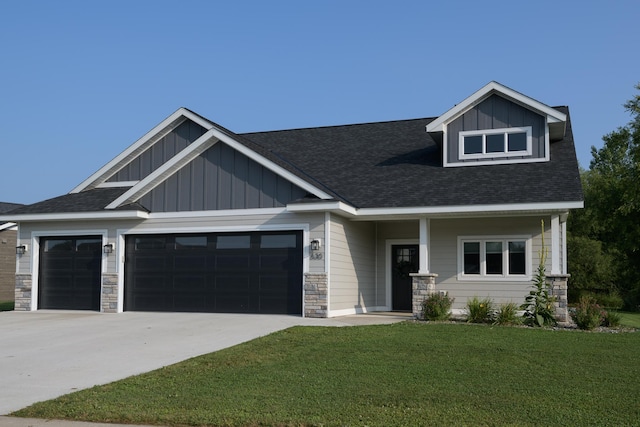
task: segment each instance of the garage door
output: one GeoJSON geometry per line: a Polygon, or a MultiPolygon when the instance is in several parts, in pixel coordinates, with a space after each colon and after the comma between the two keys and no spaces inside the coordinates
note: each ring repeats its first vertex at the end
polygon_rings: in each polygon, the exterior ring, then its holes
{"type": "Polygon", "coordinates": [[[100,302],[101,260],[102,237],[98,236],[75,236],[71,237],[41,237],[40,242],[40,258],[38,294],[38,309],[100,310],[100,302]]]}
{"type": "Polygon", "coordinates": [[[136,311],[177,311],[302,314],[302,232],[281,232],[222,233],[155,235],[132,235],[126,237],[125,286],[125,310],[136,311]]]}

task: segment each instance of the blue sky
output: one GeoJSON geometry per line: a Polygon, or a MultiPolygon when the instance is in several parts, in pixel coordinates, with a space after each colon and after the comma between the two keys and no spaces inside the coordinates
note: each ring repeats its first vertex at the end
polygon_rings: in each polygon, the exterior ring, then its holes
{"type": "Polygon", "coordinates": [[[270,130],[438,116],[493,79],[548,105],[569,105],[579,161],[588,168],[591,146],[602,147],[602,136],[626,124],[631,118],[621,105],[635,94],[634,85],[640,81],[640,2],[634,1],[402,1],[351,0],[331,1],[252,1],[144,0],[44,1],[0,1],[0,202],[30,203],[65,194],[182,105],[237,133],[270,130]]]}

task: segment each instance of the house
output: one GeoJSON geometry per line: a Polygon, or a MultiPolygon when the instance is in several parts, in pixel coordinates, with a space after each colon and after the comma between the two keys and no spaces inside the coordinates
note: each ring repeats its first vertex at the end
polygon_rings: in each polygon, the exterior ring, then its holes
{"type": "Polygon", "coordinates": [[[490,297],[497,303],[523,302],[539,260],[542,243],[541,220],[548,253],[547,274],[559,299],[558,317],[566,316],[566,221],[569,210],[583,207],[583,196],[567,106],[553,108],[498,83],[491,82],[440,116],[420,119],[241,134],[234,133],[182,107],[67,194],[18,209],[0,220],[19,222],[19,259],[16,277],[16,310],[59,309],[98,310],[104,312],[141,311],[170,311],[282,313],[312,317],[330,317],[364,312],[398,310],[419,312],[421,302],[429,292],[445,291],[455,298],[454,310],[460,310],[471,296],[490,297]]]}
{"type": "MultiPolygon", "coordinates": [[[[0,221],[0,302],[13,301],[14,299],[16,263],[16,251],[17,225],[12,222],[6,222],[0,221]]],[[[0,202],[0,215],[24,205],[12,203],[0,202]]]]}

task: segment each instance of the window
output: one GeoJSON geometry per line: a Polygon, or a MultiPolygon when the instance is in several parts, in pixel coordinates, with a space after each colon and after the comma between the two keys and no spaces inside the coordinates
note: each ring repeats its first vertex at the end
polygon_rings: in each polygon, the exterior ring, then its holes
{"type": "Polygon", "coordinates": [[[505,237],[487,238],[459,237],[459,279],[487,280],[500,279],[524,279],[528,280],[530,260],[529,237],[505,237]]]}
{"type": "Polygon", "coordinates": [[[532,155],[532,126],[511,128],[465,131],[459,133],[459,159],[495,158],[500,157],[523,156],[528,156],[532,155]]]}

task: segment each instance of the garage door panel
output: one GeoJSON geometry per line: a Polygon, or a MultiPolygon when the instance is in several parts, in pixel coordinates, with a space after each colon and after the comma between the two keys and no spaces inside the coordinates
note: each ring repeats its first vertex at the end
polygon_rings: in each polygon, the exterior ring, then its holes
{"type": "Polygon", "coordinates": [[[249,254],[245,253],[225,253],[221,254],[216,254],[216,270],[231,270],[246,269],[250,268],[250,264],[251,258],[249,254]]]}
{"type": "Polygon", "coordinates": [[[41,236],[40,245],[40,263],[38,285],[38,308],[46,309],[99,310],[100,300],[102,250],[102,238],[98,236],[74,236],[50,238],[41,236]]]}
{"type": "Polygon", "coordinates": [[[125,310],[136,310],[229,312],[301,314],[302,308],[302,232],[208,233],[193,235],[167,235],[152,237],[128,236],[126,242],[125,283],[125,310]],[[146,282],[152,279],[144,274],[153,271],[154,278],[161,274],[171,286],[157,286],[146,295],[140,293],[148,286],[140,287],[140,278],[146,282]],[[141,297],[146,299],[143,304],[141,297]]]}

